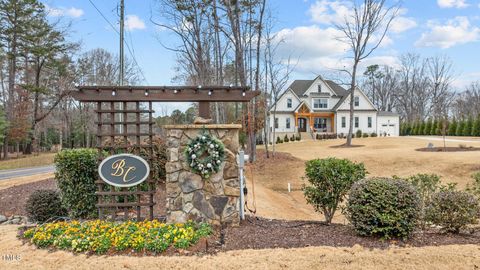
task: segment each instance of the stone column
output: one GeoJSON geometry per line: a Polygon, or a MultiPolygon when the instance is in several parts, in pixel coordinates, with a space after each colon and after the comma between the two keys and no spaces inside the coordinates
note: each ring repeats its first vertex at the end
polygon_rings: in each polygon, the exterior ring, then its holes
{"type": "Polygon", "coordinates": [[[168,125],[163,127],[167,130],[167,156],[166,171],[167,223],[182,223],[188,220],[202,221],[214,224],[226,223],[239,224],[240,185],[236,158],[239,148],[239,133],[241,125],[168,125]],[[211,175],[208,179],[204,179],[199,175],[191,172],[189,165],[185,161],[185,148],[189,141],[202,133],[204,131],[222,141],[225,147],[225,159],[218,173],[211,175]]]}

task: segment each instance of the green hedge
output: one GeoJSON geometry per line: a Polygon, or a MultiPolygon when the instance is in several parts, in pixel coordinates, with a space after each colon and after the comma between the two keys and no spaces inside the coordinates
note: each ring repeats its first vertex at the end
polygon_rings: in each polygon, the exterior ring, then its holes
{"type": "Polygon", "coordinates": [[[419,197],[413,186],[405,180],[397,179],[375,178],[360,181],[354,184],[349,194],[346,209],[347,217],[354,227],[358,234],[366,236],[376,235],[386,239],[393,237],[399,237],[404,238],[408,237],[415,227],[417,222],[419,202],[419,197]]]}
{"type": "Polygon", "coordinates": [[[56,168],[55,178],[61,191],[62,203],[65,208],[69,210],[69,215],[74,218],[83,218],[94,217],[97,213],[95,204],[97,200],[95,193],[97,189],[95,182],[98,177],[97,169],[99,156],[97,150],[93,149],[73,149],[62,151],[56,155],[54,160],[56,168]]]}

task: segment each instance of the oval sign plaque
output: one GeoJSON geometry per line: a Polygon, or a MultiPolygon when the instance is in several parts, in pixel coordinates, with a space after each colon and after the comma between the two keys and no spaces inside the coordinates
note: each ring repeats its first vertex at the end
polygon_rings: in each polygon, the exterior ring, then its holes
{"type": "Polygon", "coordinates": [[[129,187],[137,185],[141,183],[146,180],[149,175],[150,168],[147,162],[142,158],[138,156],[130,154],[119,154],[108,157],[101,162],[98,169],[101,179],[107,183],[114,186],[121,187],[129,187]]]}

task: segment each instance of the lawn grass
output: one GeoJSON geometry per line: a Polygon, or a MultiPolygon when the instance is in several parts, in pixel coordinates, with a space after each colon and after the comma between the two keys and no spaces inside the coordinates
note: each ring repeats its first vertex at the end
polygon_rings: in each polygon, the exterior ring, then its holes
{"type": "Polygon", "coordinates": [[[55,153],[43,153],[36,155],[30,155],[22,156],[17,158],[13,157],[7,160],[0,160],[0,170],[1,170],[24,168],[41,166],[52,165],[54,160],[55,153]]]}

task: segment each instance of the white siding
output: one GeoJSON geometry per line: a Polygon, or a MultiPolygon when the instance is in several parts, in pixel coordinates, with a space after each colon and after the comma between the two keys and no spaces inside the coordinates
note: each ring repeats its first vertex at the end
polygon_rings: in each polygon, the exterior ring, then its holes
{"type": "Polygon", "coordinates": [[[399,136],[399,128],[400,123],[399,116],[378,116],[377,120],[378,130],[378,134],[383,136],[384,132],[388,136],[399,136]]]}
{"type": "MultiPolygon", "coordinates": [[[[274,117],[278,118],[278,128],[274,131],[279,132],[295,132],[295,118],[293,114],[292,115],[286,114],[276,114],[276,116],[274,117]],[[291,119],[290,120],[290,128],[287,128],[286,125],[287,118],[291,119]]],[[[274,124],[275,122],[274,121],[273,114],[271,114],[270,117],[271,117],[270,120],[272,131],[273,131],[274,124]]]]}
{"type": "Polygon", "coordinates": [[[296,96],[290,90],[286,90],[288,91],[281,97],[277,103],[276,110],[277,111],[294,111],[300,103],[300,102],[296,96]],[[290,108],[287,107],[287,101],[289,98],[292,99],[292,107],[290,108]]]}
{"type": "MultiPolygon", "coordinates": [[[[362,92],[357,89],[356,89],[354,95],[359,97],[359,106],[355,107],[355,110],[375,110],[374,106],[371,103],[366,96],[362,92]]],[[[348,96],[340,106],[337,110],[349,110],[350,106],[350,96],[348,96]]]]}
{"type": "MultiPolygon", "coordinates": [[[[357,130],[361,130],[363,134],[364,133],[368,133],[369,135],[374,132],[377,133],[377,117],[376,112],[354,112],[354,119],[359,116],[359,127],[357,128],[354,126],[353,130],[354,134],[357,130]],[[368,124],[368,117],[372,117],[372,125],[369,129],[368,124]]],[[[349,128],[349,112],[338,112],[336,115],[336,133],[338,134],[342,133],[347,135],[349,128]],[[342,127],[342,117],[345,117],[346,123],[345,127],[342,127]]]]}

